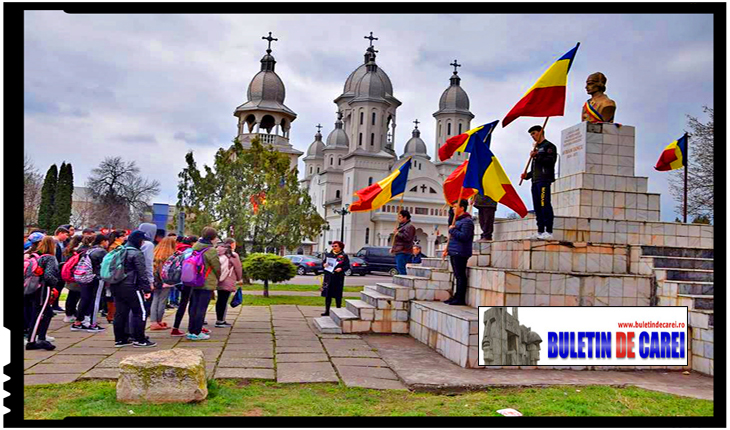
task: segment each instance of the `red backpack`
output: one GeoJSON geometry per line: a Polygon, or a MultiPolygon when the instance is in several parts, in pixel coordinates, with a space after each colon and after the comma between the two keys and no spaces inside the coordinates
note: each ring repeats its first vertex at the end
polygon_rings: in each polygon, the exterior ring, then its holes
{"type": "Polygon", "coordinates": [[[79,262],[81,256],[85,254],[85,250],[84,252],[78,253],[74,255],[68,260],[64,264],[61,271],[61,277],[63,281],[67,282],[72,283],[76,282],[74,275],[74,273],[76,266],[79,262]]]}
{"type": "Polygon", "coordinates": [[[24,294],[28,295],[34,293],[40,285],[41,280],[40,278],[44,272],[39,263],[40,256],[34,252],[30,257],[24,261],[24,294]]]}

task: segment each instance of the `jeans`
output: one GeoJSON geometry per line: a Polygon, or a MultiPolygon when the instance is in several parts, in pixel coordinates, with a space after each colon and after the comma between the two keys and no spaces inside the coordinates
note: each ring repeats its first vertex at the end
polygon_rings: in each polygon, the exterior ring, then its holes
{"type": "Polygon", "coordinates": [[[184,315],[186,311],[186,308],[188,308],[190,296],[193,288],[185,286],[180,294],[180,300],[179,305],[176,312],[173,328],[179,329],[184,315]]]}
{"type": "Polygon", "coordinates": [[[397,253],[395,257],[396,257],[396,267],[399,275],[407,275],[406,264],[409,262],[411,254],[405,253],[397,253]]]}
{"type": "MultiPolygon", "coordinates": [[[[91,283],[85,284],[78,284],[81,289],[80,295],[81,299],[77,311],[76,317],[77,321],[82,322],[88,321],[89,324],[95,321],[95,306],[97,294],[102,293],[99,291],[100,281],[96,277],[91,283]]],[[[98,304],[96,309],[98,312],[98,304]]]]}
{"type": "Polygon", "coordinates": [[[170,290],[169,303],[171,304],[178,305],[179,303],[180,295],[180,291],[176,288],[171,288],[170,290]]]}
{"type": "Polygon", "coordinates": [[[466,295],[468,283],[467,282],[467,264],[469,257],[457,256],[451,256],[450,258],[454,276],[456,283],[456,291],[454,295],[454,303],[466,304],[466,295]]]}
{"type": "Polygon", "coordinates": [[[482,231],[481,235],[481,239],[485,239],[492,240],[493,236],[493,231],[496,207],[478,207],[478,215],[480,227],[482,231]]]}
{"type": "Polygon", "coordinates": [[[164,315],[167,299],[172,288],[156,288],[152,293],[153,297],[150,312],[151,321],[157,323],[161,322],[164,315]]]}
{"type": "Polygon", "coordinates": [[[193,289],[191,293],[190,302],[188,332],[192,334],[199,335],[202,330],[208,306],[211,299],[211,291],[202,288],[200,289],[193,289]]]}
{"type": "Polygon", "coordinates": [[[222,290],[217,290],[216,310],[217,322],[224,322],[225,320],[228,303],[228,301],[232,293],[230,291],[222,290]]]}
{"type": "Polygon", "coordinates": [[[536,217],[538,229],[538,233],[542,233],[546,231],[549,233],[553,233],[553,221],[554,217],[553,210],[551,203],[551,192],[550,188],[551,182],[533,182],[531,192],[532,190],[533,205],[536,217]]]}
{"type": "Polygon", "coordinates": [[[68,290],[67,297],[65,303],[65,315],[68,317],[75,316],[77,312],[77,306],[79,302],[81,297],[81,292],[77,291],[68,290]]]}

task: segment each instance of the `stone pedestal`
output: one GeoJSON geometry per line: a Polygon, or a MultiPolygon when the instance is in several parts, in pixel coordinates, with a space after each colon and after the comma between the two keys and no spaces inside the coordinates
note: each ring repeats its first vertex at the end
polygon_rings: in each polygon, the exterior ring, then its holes
{"type": "Polygon", "coordinates": [[[583,122],[562,131],[561,142],[561,155],[559,176],[553,185],[552,198],[555,215],[590,218],[637,221],[660,221],[660,194],[647,192],[648,178],[635,176],[635,127],[626,125],[620,126],[613,124],[594,124],[583,122]]]}

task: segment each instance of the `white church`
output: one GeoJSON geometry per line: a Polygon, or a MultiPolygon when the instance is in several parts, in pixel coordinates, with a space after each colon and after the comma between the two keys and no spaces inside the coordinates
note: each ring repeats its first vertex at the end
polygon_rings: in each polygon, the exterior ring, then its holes
{"type": "Polygon", "coordinates": [[[304,244],[300,250],[309,255],[330,248],[328,242],[344,238],[346,253],[354,253],[364,246],[390,246],[400,198],[373,212],[346,213],[343,220],[341,212],[357,199],[354,192],[384,178],[410,156],[412,160],[406,193],[403,197],[403,207],[411,213],[413,223],[417,230],[417,239],[426,255],[433,256],[440,244],[446,241],[448,213],[442,191],[442,182],[464,159],[464,153],[442,163],[437,161],[438,148],[450,137],[469,130],[474,116],[469,110],[469,98],[461,86],[457,69],[460,65],[455,61],[450,83],[441,96],[435,113],[436,141],[432,144],[434,159],[429,156],[426,143],[421,139],[417,121],[403,154],[396,154],[394,140],[398,107],[402,104],[395,96],[392,83],[387,74],[377,63],[372,33],[364,38],[371,40],[363,61],[346,79],[342,93],[334,99],[338,112],[334,127],[324,141],[319,129],[305,154],[293,147],[289,139],[291,125],[298,115],[285,105],[285,85],[275,71],[276,62],[271,53],[271,41],[276,40],[268,34],[269,47],[261,61],[261,69],[250,82],[245,103],[236,108],[234,114],[238,119],[238,138],[245,147],[255,136],[291,158],[292,168],[296,168],[300,156],[305,155],[302,185],[308,192],[319,213],[329,224],[328,230],[304,244]]]}

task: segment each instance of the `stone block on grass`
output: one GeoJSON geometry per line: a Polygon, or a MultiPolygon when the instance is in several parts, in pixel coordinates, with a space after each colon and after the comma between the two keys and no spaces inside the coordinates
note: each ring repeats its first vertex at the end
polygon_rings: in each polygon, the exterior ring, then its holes
{"type": "Polygon", "coordinates": [[[117,384],[117,400],[124,403],[138,404],[145,403],[157,404],[170,403],[185,403],[201,401],[205,399],[208,394],[205,363],[202,351],[194,348],[177,348],[169,350],[163,350],[141,355],[131,355],[120,362],[120,375],[117,384]]]}

